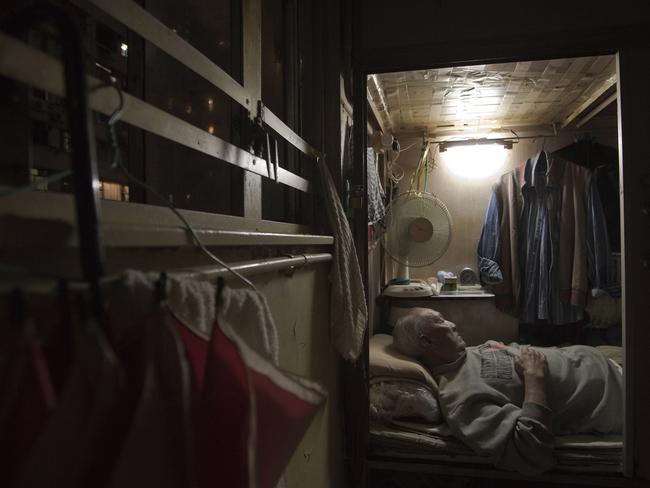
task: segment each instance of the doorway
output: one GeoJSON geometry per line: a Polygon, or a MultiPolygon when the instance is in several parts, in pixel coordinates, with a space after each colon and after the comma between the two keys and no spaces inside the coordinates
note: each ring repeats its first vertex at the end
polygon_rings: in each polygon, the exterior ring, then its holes
{"type": "MultiPolygon", "coordinates": [[[[608,191],[608,237],[615,255],[615,276],[621,285],[621,241],[622,206],[618,205],[620,192],[618,174],[620,119],[615,101],[620,90],[617,84],[617,55],[605,55],[589,57],[544,59],[503,63],[469,64],[404,71],[376,72],[366,77],[367,89],[363,98],[369,101],[368,119],[377,124],[383,134],[391,126],[393,139],[373,137],[364,142],[380,154],[375,161],[379,172],[387,175],[385,191],[391,197],[411,189],[424,166],[430,177],[438,172],[439,179],[425,178],[425,186],[416,186],[415,191],[429,191],[450,204],[454,224],[466,238],[458,240],[434,267],[426,268],[415,276],[424,280],[448,268],[454,268],[455,274],[471,266],[472,254],[476,247],[489,199],[490,188],[494,182],[488,175],[468,183],[470,174],[465,175],[464,189],[453,184],[454,178],[463,178],[462,169],[452,167],[449,146],[472,140],[480,148],[480,139],[497,139],[507,155],[491,175],[501,174],[540,150],[569,153],[593,144],[607,152],[612,159],[609,167],[616,173],[615,184],[608,191]],[[569,78],[598,81],[578,95],[573,91],[573,105],[565,103],[563,109],[552,114],[552,92],[571,91],[569,78]],[[518,120],[510,126],[500,123],[509,116],[502,109],[505,99],[509,109],[518,104],[519,115],[530,114],[543,107],[548,111],[545,116],[538,111],[536,121],[518,120]],[[391,99],[405,100],[398,115],[390,115],[391,99]],[[496,85],[505,80],[517,89],[499,93],[496,85]],[[581,72],[579,65],[600,68],[581,72]],[[451,80],[458,85],[456,94],[449,86],[451,80]],[[432,146],[428,159],[422,157],[428,146],[432,146]],[[393,166],[397,158],[401,164],[393,166]]],[[[590,343],[594,345],[624,345],[622,300],[613,289],[614,310],[613,328],[583,321],[570,333],[540,329],[538,324],[527,328],[516,325],[505,333],[518,340],[538,335],[535,340],[550,345],[570,343],[590,343]]],[[[378,278],[373,269],[378,263],[384,263],[379,278],[384,286],[397,271],[384,256],[375,261],[369,254],[368,279],[378,278]]],[[[458,303],[446,305],[449,313],[467,315],[467,307],[459,307],[458,303]]],[[[625,475],[630,475],[630,449],[624,456],[625,475]]],[[[373,327],[382,327],[386,324],[374,322],[373,327]]],[[[487,316],[482,308],[477,316],[487,316]]],[[[370,234],[372,249],[372,239],[382,237],[370,234]]],[[[478,170],[465,168],[466,173],[478,170]]],[[[375,297],[368,297],[371,304],[375,297]]]]}

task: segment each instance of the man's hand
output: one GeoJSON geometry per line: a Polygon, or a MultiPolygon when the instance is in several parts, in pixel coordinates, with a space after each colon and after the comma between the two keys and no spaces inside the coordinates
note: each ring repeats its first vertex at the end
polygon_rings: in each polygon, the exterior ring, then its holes
{"type": "Polygon", "coordinates": [[[520,355],[515,358],[515,368],[517,372],[523,380],[525,389],[524,402],[532,402],[540,405],[547,406],[545,382],[545,378],[547,367],[546,357],[541,352],[531,349],[527,346],[523,346],[520,350],[520,355]]]}
{"type": "Polygon", "coordinates": [[[515,357],[515,365],[517,373],[525,380],[529,378],[534,378],[543,379],[545,376],[547,365],[546,357],[538,351],[529,348],[529,346],[522,346],[520,350],[520,355],[515,357]]]}

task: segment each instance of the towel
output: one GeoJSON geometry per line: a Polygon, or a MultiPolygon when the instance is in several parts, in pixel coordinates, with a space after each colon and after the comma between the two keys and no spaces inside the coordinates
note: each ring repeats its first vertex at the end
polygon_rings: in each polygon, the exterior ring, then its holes
{"type": "Polygon", "coordinates": [[[222,302],[219,307],[218,321],[223,327],[227,327],[235,331],[247,346],[263,357],[270,360],[275,366],[279,366],[279,342],[277,329],[272,317],[265,295],[250,289],[233,289],[225,286],[222,292],[222,302]]]}
{"type": "MultiPolygon", "coordinates": [[[[219,308],[219,320],[230,325],[255,352],[268,359],[275,365],[279,365],[279,346],[278,333],[265,297],[261,293],[248,289],[235,289],[225,286],[222,292],[222,302],[219,308]]],[[[167,301],[170,312],[187,327],[204,339],[209,340],[217,317],[215,304],[216,288],[212,283],[190,278],[179,278],[172,275],[167,276],[167,301]]],[[[119,305],[112,310],[112,315],[124,314],[132,318],[137,314],[147,315],[153,308],[153,290],[159,277],[159,273],[145,273],[134,270],[126,270],[120,283],[125,286],[118,286],[114,291],[114,297],[123,291],[118,300],[119,305]]],[[[128,320],[114,320],[117,324],[128,323],[128,320]]]]}
{"type": "Polygon", "coordinates": [[[331,302],[330,309],[331,336],[334,346],[344,359],[353,362],[358,358],[362,348],[364,335],[367,322],[367,309],[362,278],[350,228],[333,180],[325,161],[321,158],[318,162],[328,219],[335,239],[332,269],[330,274],[331,290],[330,298],[331,302]]]}

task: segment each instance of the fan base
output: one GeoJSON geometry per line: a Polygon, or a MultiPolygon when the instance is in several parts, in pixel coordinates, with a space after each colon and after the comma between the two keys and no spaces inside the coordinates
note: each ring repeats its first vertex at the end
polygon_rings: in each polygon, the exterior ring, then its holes
{"type": "Polygon", "coordinates": [[[383,294],[387,296],[401,298],[426,297],[434,295],[435,293],[432,287],[427,282],[419,280],[411,280],[410,284],[401,285],[397,284],[393,284],[388,286],[384,289],[383,294]]]}

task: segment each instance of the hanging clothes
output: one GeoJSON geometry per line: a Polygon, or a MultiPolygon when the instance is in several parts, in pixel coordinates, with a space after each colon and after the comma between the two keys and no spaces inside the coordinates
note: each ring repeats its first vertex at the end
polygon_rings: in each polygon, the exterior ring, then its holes
{"type": "Polygon", "coordinates": [[[194,487],[273,488],[327,393],[318,384],[280,370],[277,331],[264,296],[256,291],[223,289],[216,313],[216,287],[209,283],[167,279],[167,301],[161,301],[155,286],[159,275],[131,272],[105,290],[108,315],[101,327],[89,318],[75,316],[74,325],[60,324],[53,305],[38,316],[38,334],[32,333],[32,327],[6,329],[1,346],[0,378],[10,380],[0,385],[3,396],[0,405],[0,484],[9,486],[39,488],[48,486],[85,487],[194,487]],[[71,335],[74,339],[68,348],[66,343],[71,335]]]}
{"type": "Polygon", "coordinates": [[[194,426],[192,420],[196,398],[192,396],[192,384],[191,371],[180,336],[173,323],[166,306],[162,302],[146,326],[144,354],[145,365],[144,376],[137,405],[133,412],[129,430],[119,451],[119,456],[111,474],[111,487],[130,488],[154,487],[159,488],[196,488],[195,464],[193,457],[194,426]]]}
{"type": "Polygon", "coordinates": [[[621,248],[620,219],[619,165],[618,149],[588,140],[581,140],[557,150],[554,154],[583,167],[593,170],[607,224],[609,241],[613,252],[620,252],[621,248]]]}
{"type": "Polygon", "coordinates": [[[479,269],[482,282],[491,286],[495,293],[497,307],[519,317],[522,322],[531,323],[541,319],[558,325],[576,322],[582,319],[589,285],[593,288],[600,288],[611,283],[613,278],[613,266],[604,217],[597,186],[593,184],[591,172],[559,157],[541,152],[524,164],[501,177],[495,187],[489,204],[478,248],[479,269]]]}
{"type": "MultiPolygon", "coordinates": [[[[273,488],[281,475],[316,411],[326,397],[326,392],[318,384],[279,370],[279,345],[277,329],[265,297],[255,290],[224,287],[216,309],[216,287],[210,283],[167,277],[167,292],[170,320],[183,344],[183,348],[192,372],[193,398],[195,402],[195,433],[192,456],[195,460],[197,485],[201,488],[211,488],[215,486],[273,488]]],[[[149,302],[156,275],[130,271],[126,279],[128,293],[123,299],[133,296],[149,302]]],[[[164,415],[157,402],[150,403],[154,418],[142,417],[145,426],[164,415]]],[[[137,450],[131,450],[129,455],[123,454],[122,461],[132,463],[138,459],[137,450]]],[[[159,460],[165,457],[165,450],[157,449],[159,460]]],[[[125,476],[115,479],[128,483],[125,470],[125,476]]]]}
{"type": "Polygon", "coordinates": [[[368,205],[368,224],[374,224],[384,219],[385,213],[384,201],[385,195],[381,183],[378,170],[377,154],[373,148],[369,147],[367,150],[367,183],[368,205]]]}
{"type": "Polygon", "coordinates": [[[116,357],[96,323],[90,321],[77,329],[75,341],[75,358],[70,369],[69,377],[56,407],[47,420],[22,467],[16,486],[23,488],[50,486],[86,486],[89,482],[94,486],[103,486],[105,478],[102,468],[105,461],[109,461],[105,441],[112,436],[107,427],[116,425],[112,416],[116,407],[120,382],[120,372],[116,357]]]}
{"type": "Polygon", "coordinates": [[[215,486],[272,488],[278,480],[314,414],[326,396],[325,391],[317,384],[278,369],[277,332],[265,299],[251,290],[236,290],[225,287],[222,292],[218,315],[208,339],[192,324],[175,319],[175,324],[184,344],[193,370],[198,400],[196,452],[199,487],[210,488],[215,486]]]}

